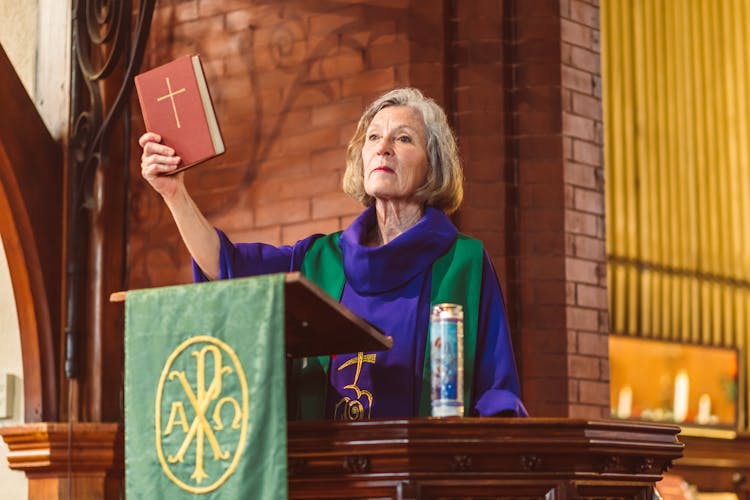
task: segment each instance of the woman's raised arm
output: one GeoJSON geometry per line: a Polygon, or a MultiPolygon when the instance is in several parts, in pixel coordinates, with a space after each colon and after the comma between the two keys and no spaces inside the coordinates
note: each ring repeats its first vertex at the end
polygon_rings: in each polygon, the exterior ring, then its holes
{"type": "Polygon", "coordinates": [[[143,150],[141,166],[141,173],[144,179],[161,195],[170,211],[184,243],[192,257],[209,279],[217,279],[219,274],[219,254],[220,244],[218,235],[192,199],[184,184],[184,171],[171,175],[164,175],[178,168],[180,160],[173,149],[161,143],[161,136],[148,132],[139,137],[139,143],[143,150]]]}

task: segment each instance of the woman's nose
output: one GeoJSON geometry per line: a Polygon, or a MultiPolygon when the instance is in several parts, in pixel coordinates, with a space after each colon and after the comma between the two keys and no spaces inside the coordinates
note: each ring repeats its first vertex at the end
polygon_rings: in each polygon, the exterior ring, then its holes
{"type": "Polygon", "coordinates": [[[391,145],[387,139],[388,138],[381,138],[377,145],[377,155],[383,155],[388,156],[392,154],[392,150],[391,145]]]}

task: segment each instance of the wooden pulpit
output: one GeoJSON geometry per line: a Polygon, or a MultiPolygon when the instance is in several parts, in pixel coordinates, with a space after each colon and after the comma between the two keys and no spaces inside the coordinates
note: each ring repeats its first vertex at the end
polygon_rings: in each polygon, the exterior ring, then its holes
{"type": "MultiPolygon", "coordinates": [[[[416,418],[399,420],[288,422],[287,432],[288,498],[395,498],[399,499],[458,498],[651,498],[654,484],[681,454],[683,445],[676,439],[680,428],[673,425],[563,419],[452,418],[448,419],[416,418]]],[[[11,468],[27,472],[30,498],[65,498],[71,491],[76,498],[120,498],[124,474],[122,429],[120,424],[78,424],[74,426],[46,423],[31,431],[28,425],[1,431],[10,451],[8,458],[11,468]]],[[[388,349],[392,340],[339,304],[298,273],[287,274],[284,285],[286,354],[287,358],[388,349]]]]}
{"type": "Polygon", "coordinates": [[[513,418],[436,418],[353,422],[290,422],[288,430],[288,460],[289,498],[301,499],[372,498],[417,499],[531,498],[550,499],[583,498],[612,498],[653,499],[654,484],[682,453],[683,445],[677,439],[680,428],[674,425],[613,421],[595,421],[571,419],[513,418]]]}
{"type": "Polygon", "coordinates": [[[306,404],[305,395],[319,393],[326,386],[326,373],[317,356],[388,349],[392,341],[298,273],[266,275],[127,292],[125,340],[125,495],[147,498],[163,495],[176,499],[205,495],[209,498],[258,496],[268,500],[287,498],[286,416],[306,404]],[[316,383],[308,387],[298,381],[303,377],[285,373],[285,361],[302,357],[309,358],[299,364],[316,383]],[[296,397],[286,398],[286,393],[301,393],[299,405],[296,397]]]}
{"type": "MultiPolygon", "coordinates": [[[[285,341],[287,358],[295,358],[365,351],[389,349],[392,345],[392,339],[382,334],[379,330],[362,319],[332,298],[308,279],[297,272],[285,274],[284,298],[285,304],[285,341]]],[[[126,298],[128,292],[117,292],[112,294],[110,300],[114,302],[123,302],[126,298]]]]}

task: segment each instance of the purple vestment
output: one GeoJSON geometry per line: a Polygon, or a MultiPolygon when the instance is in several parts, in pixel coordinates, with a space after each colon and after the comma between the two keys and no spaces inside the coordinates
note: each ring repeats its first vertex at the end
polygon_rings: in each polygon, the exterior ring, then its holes
{"type": "MultiPolygon", "coordinates": [[[[370,206],[342,233],[340,241],[346,280],[341,303],[394,339],[394,346],[390,351],[335,356],[331,362],[326,414],[338,418],[347,413],[347,409],[364,412],[364,417],[377,418],[409,417],[418,415],[426,339],[428,333],[431,286],[431,266],[454,242],[458,231],[446,215],[430,207],[419,222],[386,245],[374,248],[363,245],[368,232],[376,223],[375,209],[370,206]]],[[[507,413],[523,416],[527,414],[519,398],[520,391],[501,290],[489,258],[485,252],[478,323],[473,401],[468,402],[471,414],[485,416],[507,413]]],[[[234,244],[220,230],[220,279],[299,270],[306,251],[319,235],[311,236],[291,246],[276,247],[258,243],[234,244]]],[[[194,262],[194,276],[197,282],[207,279],[194,262]]]]}

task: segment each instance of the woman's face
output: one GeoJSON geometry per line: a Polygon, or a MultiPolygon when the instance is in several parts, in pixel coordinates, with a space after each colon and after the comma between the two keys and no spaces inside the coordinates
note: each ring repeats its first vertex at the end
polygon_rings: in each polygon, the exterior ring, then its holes
{"type": "Polygon", "coordinates": [[[429,167],[427,158],[425,126],[419,112],[409,106],[391,106],[381,110],[375,115],[366,132],[362,152],[365,193],[377,199],[384,200],[399,200],[412,201],[416,190],[425,183],[429,167]]]}

